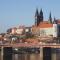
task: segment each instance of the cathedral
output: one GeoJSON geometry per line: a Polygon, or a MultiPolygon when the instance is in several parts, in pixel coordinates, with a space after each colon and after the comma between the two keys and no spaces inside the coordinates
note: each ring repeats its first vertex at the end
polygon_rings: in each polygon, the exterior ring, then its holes
{"type": "Polygon", "coordinates": [[[32,25],[32,33],[38,36],[47,36],[45,37],[49,36],[56,37],[60,36],[60,19],[54,19],[56,18],[52,19],[51,14],[51,13],[50,11],[49,18],[49,19],[45,21],[44,22],[44,18],[42,8],[39,13],[38,9],[36,9],[35,16],[35,23],[33,27],[32,25]]]}
{"type": "MultiPolygon", "coordinates": [[[[42,8],[39,13],[38,9],[36,9],[35,16],[35,26],[37,26],[42,22],[44,22],[44,18],[42,8]]],[[[55,18],[54,16],[54,21],[52,21],[51,12],[50,12],[48,21],[46,21],[52,24],[53,23],[57,23],[56,19],[55,18]]]]}

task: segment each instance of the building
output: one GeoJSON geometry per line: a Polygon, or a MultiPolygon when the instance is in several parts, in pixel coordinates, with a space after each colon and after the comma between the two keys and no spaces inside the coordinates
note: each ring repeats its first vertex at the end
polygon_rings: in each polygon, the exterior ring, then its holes
{"type": "Polygon", "coordinates": [[[18,27],[14,27],[7,30],[8,35],[9,34],[14,34],[12,35],[17,34],[22,35],[24,32],[25,27],[24,26],[20,26],[18,27]]]}
{"type": "Polygon", "coordinates": [[[53,24],[43,21],[45,22],[42,22],[38,25],[40,26],[33,26],[32,29],[32,33],[38,36],[44,36],[42,37],[46,36],[49,37],[47,36],[51,36],[55,37],[59,36],[60,30],[60,24],[53,24]]]}
{"type": "Polygon", "coordinates": [[[42,8],[39,15],[38,9],[36,9],[35,18],[35,23],[32,27],[32,34],[36,35],[37,36],[47,37],[50,36],[55,37],[59,37],[60,35],[60,20],[59,19],[55,19],[55,17],[53,21],[52,19],[51,14],[51,11],[49,15],[49,20],[48,21],[44,21],[43,18],[43,13],[42,8]]]}
{"type": "Polygon", "coordinates": [[[7,30],[7,33],[15,35],[14,34],[22,35],[26,33],[31,33],[31,27],[20,26],[18,27],[14,27],[7,30]]]}

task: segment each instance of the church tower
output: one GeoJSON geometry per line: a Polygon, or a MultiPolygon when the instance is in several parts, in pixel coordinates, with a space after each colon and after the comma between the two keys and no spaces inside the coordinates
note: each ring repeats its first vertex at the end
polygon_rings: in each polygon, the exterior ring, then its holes
{"type": "Polygon", "coordinates": [[[39,14],[38,9],[36,9],[35,18],[35,25],[38,26],[39,24],[39,14]]]}
{"type": "Polygon", "coordinates": [[[51,13],[50,11],[49,18],[49,23],[52,23],[52,18],[51,13]]]}
{"type": "Polygon", "coordinates": [[[57,21],[55,17],[54,18],[53,24],[57,24],[57,21]]]}
{"type": "Polygon", "coordinates": [[[39,22],[43,22],[43,12],[41,8],[40,13],[39,22]]]}
{"type": "Polygon", "coordinates": [[[36,9],[35,18],[35,25],[37,26],[41,23],[39,22],[43,22],[43,12],[41,8],[40,12],[39,14],[38,9],[36,9]]]}

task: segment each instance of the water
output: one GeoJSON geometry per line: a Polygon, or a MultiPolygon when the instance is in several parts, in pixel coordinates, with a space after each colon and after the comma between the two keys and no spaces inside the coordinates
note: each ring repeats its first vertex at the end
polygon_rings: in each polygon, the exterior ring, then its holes
{"type": "Polygon", "coordinates": [[[40,60],[40,54],[15,54],[14,56],[13,54],[13,59],[11,60],[40,60]]]}
{"type": "MultiPolygon", "coordinates": [[[[7,59],[6,60],[9,60],[10,59],[10,60],[41,60],[41,58],[40,58],[40,53],[25,53],[25,54],[12,54],[12,59],[11,59],[7,56],[7,59]]],[[[60,60],[60,49],[57,50],[57,51],[54,49],[51,54],[51,60],[60,60]]],[[[1,51],[0,51],[0,60],[3,60],[1,59],[1,51]]],[[[5,59],[4,60],[5,60],[5,59]]]]}

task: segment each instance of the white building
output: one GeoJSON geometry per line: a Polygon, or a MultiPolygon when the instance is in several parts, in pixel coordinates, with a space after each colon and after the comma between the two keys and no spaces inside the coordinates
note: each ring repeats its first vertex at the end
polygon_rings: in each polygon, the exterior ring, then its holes
{"type": "Polygon", "coordinates": [[[16,28],[12,28],[11,30],[11,34],[18,34],[22,35],[24,31],[25,27],[20,27],[16,28]]]}
{"type": "Polygon", "coordinates": [[[39,26],[33,26],[32,29],[32,33],[43,37],[44,36],[49,36],[58,37],[59,34],[57,33],[60,33],[59,30],[60,26],[59,28],[60,24],[53,24],[46,22],[42,22],[42,24],[41,22],[39,26]]]}
{"type": "Polygon", "coordinates": [[[27,27],[21,26],[19,27],[11,28],[11,34],[20,34],[21,35],[25,33],[31,32],[31,27],[27,27]]]}

